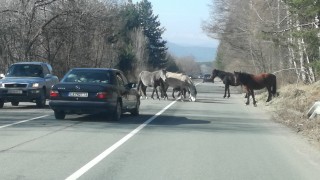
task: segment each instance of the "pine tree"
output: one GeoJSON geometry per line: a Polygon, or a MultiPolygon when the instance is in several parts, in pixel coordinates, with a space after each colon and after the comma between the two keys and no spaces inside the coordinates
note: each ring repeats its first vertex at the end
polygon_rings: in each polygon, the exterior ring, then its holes
{"type": "Polygon", "coordinates": [[[137,3],[137,7],[139,14],[139,20],[140,24],[143,28],[144,32],[144,34],[148,39],[148,43],[147,48],[149,52],[149,65],[153,68],[161,68],[165,66],[166,60],[166,41],[162,39],[162,35],[165,30],[165,28],[161,27],[160,21],[158,19],[158,15],[153,15],[152,4],[147,0],[142,0],[141,2],[137,3]]]}

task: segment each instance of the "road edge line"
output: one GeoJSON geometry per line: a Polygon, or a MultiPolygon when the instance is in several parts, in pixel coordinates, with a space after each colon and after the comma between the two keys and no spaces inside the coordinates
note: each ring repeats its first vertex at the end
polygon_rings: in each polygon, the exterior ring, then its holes
{"type": "Polygon", "coordinates": [[[7,127],[8,127],[19,124],[26,122],[27,122],[39,119],[49,116],[51,115],[44,115],[42,116],[41,116],[29,119],[20,121],[14,123],[1,126],[0,125],[0,129],[7,127]]]}

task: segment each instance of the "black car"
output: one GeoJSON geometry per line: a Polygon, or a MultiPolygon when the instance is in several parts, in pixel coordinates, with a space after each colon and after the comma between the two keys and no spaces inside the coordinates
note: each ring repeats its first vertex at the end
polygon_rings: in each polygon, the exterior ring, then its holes
{"type": "Polygon", "coordinates": [[[212,82],[211,78],[211,74],[205,74],[203,77],[203,82],[212,82]]]}
{"type": "Polygon", "coordinates": [[[122,71],[116,69],[98,68],[74,68],[69,71],[58,84],[54,85],[51,91],[49,105],[54,111],[55,119],[64,119],[66,114],[84,114],[105,113],[112,116],[110,117],[114,120],[119,120],[122,113],[129,112],[133,115],[139,115],[140,100],[140,96],[137,91],[135,83],[129,83],[122,71]]]}

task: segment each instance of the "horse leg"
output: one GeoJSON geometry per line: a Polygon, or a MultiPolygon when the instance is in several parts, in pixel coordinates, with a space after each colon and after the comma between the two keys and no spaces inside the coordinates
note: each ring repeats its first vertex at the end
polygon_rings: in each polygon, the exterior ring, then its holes
{"type": "Polygon", "coordinates": [[[175,93],[175,88],[173,88],[172,91],[172,96],[175,100],[174,91],[175,93]]]}
{"type": "Polygon", "coordinates": [[[159,89],[161,94],[161,98],[165,99],[163,100],[168,99],[167,93],[166,92],[167,90],[163,82],[161,80],[160,82],[159,89]]]}
{"type": "Polygon", "coordinates": [[[268,102],[272,99],[271,88],[270,86],[267,86],[268,93],[268,97],[266,102],[268,102]]]}
{"type": "Polygon", "coordinates": [[[186,97],[185,92],[185,88],[181,88],[178,94],[178,96],[182,96],[185,100],[186,97]]]}
{"type": "Polygon", "coordinates": [[[251,93],[252,95],[251,90],[248,89],[247,95],[246,99],[247,97],[247,102],[244,104],[249,105],[250,103],[250,95],[251,93]]]}
{"type": "Polygon", "coordinates": [[[157,87],[154,88],[157,96],[157,100],[158,98],[160,101],[160,96],[159,98],[157,87]]]}
{"type": "Polygon", "coordinates": [[[252,94],[253,104],[256,108],[257,107],[255,97],[253,89],[251,92],[252,93],[251,96],[252,94]]]}
{"type": "Polygon", "coordinates": [[[158,100],[159,98],[158,92],[156,86],[153,87],[153,91],[151,97],[153,99],[154,99],[153,95],[154,97],[154,92],[156,92],[157,98],[158,100]]]}
{"type": "MultiPolygon", "coordinates": [[[[147,98],[146,91],[147,87],[148,86],[141,85],[141,89],[142,93],[145,97],[146,100],[147,98]]],[[[142,97],[142,96],[141,95],[141,97],[142,97]]]]}
{"type": "MultiPolygon", "coordinates": [[[[179,95],[177,99],[178,100],[184,101],[183,100],[181,96],[183,95],[181,93],[177,94],[179,95]]],[[[180,93],[182,91],[182,87],[180,85],[179,89],[180,93]]]]}
{"type": "Polygon", "coordinates": [[[153,87],[153,92],[152,90],[151,98],[154,99],[154,96],[153,98],[154,94],[154,93],[156,89],[153,87]]]}
{"type": "Polygon", "coordinates": [[[184,98],[186,98],[186,91],[187,91],[184,87],[183,92],[184,98]]]}
{"type": "Polygon", "coordinates": [[[182,96],[182,95],[181,91],[178,91],[178,97],[181,96],[182,96]]]}
{"type": "Polygon", "coordinates": [[[230,89],[229,85],[227,85],[228,95],[227,97],[229,98],[230,96],[230,89]]]}
{"type": "MultiPolygon", "coordinates": [[[[161,91],[162,96],[161,94],[161,96],[164,100],[168,99],[168,96],[165,90],[163,88],[161,91]]],[[[160,87],[160,89],[161,89],[161,88],[160,87]]]]}
{"type": "Polygon", "coordinates": [[[227,97],[226,96],[227,89],[227,85],[225,85],[225,92],[223,98],[227,97]]]}

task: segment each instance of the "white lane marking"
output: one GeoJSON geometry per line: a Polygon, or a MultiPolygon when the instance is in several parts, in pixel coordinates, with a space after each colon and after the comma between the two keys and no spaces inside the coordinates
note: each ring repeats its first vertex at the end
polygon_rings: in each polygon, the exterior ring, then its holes
{"type": "Polygon", "coordinates": [[[77,179],[105,158],[115,150],[135,135],[147,125],[155,119],[165,111],[177,101],[174,101],[168,105],[167,106],[152,117],[150,118],[138,127],[132,131],[124,137],[107,149],[99,155],[82,167],[74,173],[68,177],[67,176],[66,180],[73,180],[77,179]]]}
{"type": "Polygon", "coordinates": [[[11,126],[19,124],[26,122],[33,121],[34,120],[43,118],[48,116],[50,115],[43,115],[45,116],[41,116],[29,119],[25,120],[24,120],[10,124],[5,125],[1,126],[0,125],[0,129],[11,126]]]}

